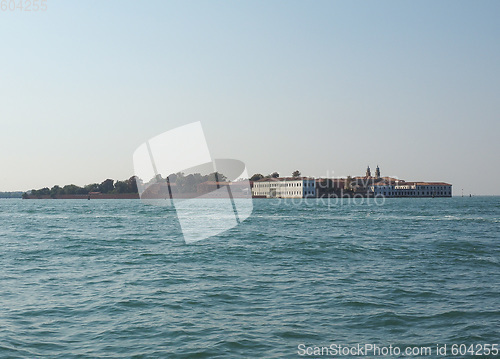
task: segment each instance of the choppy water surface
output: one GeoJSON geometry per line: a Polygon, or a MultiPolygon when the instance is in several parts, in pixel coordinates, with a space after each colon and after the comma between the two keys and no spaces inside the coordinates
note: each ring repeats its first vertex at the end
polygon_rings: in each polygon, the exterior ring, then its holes
{"type": "Polygon", "coordinates": [[[298,346],[327,346],[333,343],[345,344],[370,343],[402,346],[465,343],[499,343],[500,311],[500,197],[477,198],[387,199],[383,206],[367,203],[310,201],[302,204],[255,199],[253,216],[239,226],[219,236],[191,245],[183,244],[174,209],[148,206],[136,200],[0,200],[0,265],[0,357],[39,358],[161,357],[184,358],[299,358],[298,346]]]}

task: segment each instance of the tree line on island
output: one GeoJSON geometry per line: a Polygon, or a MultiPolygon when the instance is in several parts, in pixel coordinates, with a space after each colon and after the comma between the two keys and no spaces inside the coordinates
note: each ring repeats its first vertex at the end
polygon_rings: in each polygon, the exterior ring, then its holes
{"type": "MultiPolygon", "coordinates": [[[[82,187],[72,184],[62,186],[56,185],[51,188],[46,187],[39,189],[33,189],[22,194],[23,199],[31,196],[38,197],[47,197],[45,196],[55,197],[65,195],[88,195],[91,193],[114,194],[133,194],[138,193],[136,176],[133,176],[128,179],[121,181],[119,180],[107,179],[100,183],[94,183],[86,185],[82,187]]],[[[170,182],[182,187],[196,188],[197,185],[208,181],[224,182],[228,180],[224,174],[218,172],[214,172],[207,175],[202,175],[199,173],[185,175],[182,171],[177,173],[169,175],[167,180],[170,182]]],[[[266,176],[259,173],[252,175],[248,180],[255,181],[265,178],[279,178],[279,172],[274,172],[266,176]]],[[[292,177],[297,178],[301,176],[301,172],[297,170],[292,173],[292,177]]],[[[168,181],[160,176],[159,174],[154,180],[154,182],[168,181]]]]}
{"type": "MultiPolygon", "coordinates": [[[[257,173],[253,175],[248,179],[251,181],[257,181],[266,178],[279,178],[280,176],[278,172],[274,172],[270,174],[266,176],[265,176],[259,173],[257,173]]],[[[296,170],[292,172],[292,177],[294,178],[298,178],[301,176],[301,172],[298,170],[296,170]]]]}
{"type": "MultiPolygon", "coordinates": [[[[67,195],[88,195],[92,193],[111,194],[138,194],[137,182],[137,178],[133,176],[128,179],[121,181],[116,181],[112,179],[107,179],[100,183],[94,183],[86,185],[82,187],[73,184],[62,186],[56,185],[51,188],[46,187],[39,189],[33,189],[22,194],[23,198],[36,197],[55,197],[67,195]]],[[[194,188],[199,184],[209,181],[216,181],[220,182],[227,181],[227,177],[220,173],[216,172],[206,175],[202,175],[198,173],[186,175],[182,172],[169,175],[168,178],[170,183],[176,183],[179,187],[194,188]]],[[[167,180],[158,175],[149,182],[155,183],[166,182],[167,180]]]]}
{"type": "Polygon", "coordinates": [[[37,197],[48,196],[54,197],[64,195],[87,195],[93,192],[97,192],[105,194],[119,194],[138,193],[136,181],[136,177],[132,175],[129,179],[121,181],[115,181],[112,179],[107,179],[101,183],[94,183],[86,185],[82,187],[73,184],[62,186],[56,185],[51,188],[46,187],[41,189],[32,189],[31,191],[23,193],[23,198],[28,198],[29,195],[37,197]]]}

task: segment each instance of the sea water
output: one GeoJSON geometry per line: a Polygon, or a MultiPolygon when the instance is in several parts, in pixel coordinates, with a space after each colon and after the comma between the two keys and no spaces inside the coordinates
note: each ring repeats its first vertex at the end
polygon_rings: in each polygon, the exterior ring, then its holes
{"type": "Polygon", "coordinates": [[[438,357],[437,349],[446,345],[447,357],[452,357],[452,345],[499,344],[500,330],[500,197],[387,199],[381,203],[364,199],[288,201],[255,199],[253,215],[238,226],[220,235],[189,245],[184,244],[174,208],[148,206],[137,200],[0,200],[0,358],[271,358],[342,357],[329,350],[343,346],[350,348],[371,343],[382,348],[433,348],[427,357],[438,357]]]}

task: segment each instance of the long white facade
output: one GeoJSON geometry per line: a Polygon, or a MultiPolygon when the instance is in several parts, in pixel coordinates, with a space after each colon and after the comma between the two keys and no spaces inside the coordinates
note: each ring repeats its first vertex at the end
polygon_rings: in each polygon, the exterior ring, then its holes
{"type": "Polygon", "coordinates": [[[295,198],[316,197],[316,183],[315,179],[309,178],[269,178],[253,182],[252,195],[256,197],[277,198],[295,198]]]}
{"type": "Polygon", "coordinates": [[[374,196],[395,197],[452,197],[452,185],[450,184],[439,182],[405,182],[403,183],[388,184],[382,183],[370,186],[370,190],[374,196]]]}

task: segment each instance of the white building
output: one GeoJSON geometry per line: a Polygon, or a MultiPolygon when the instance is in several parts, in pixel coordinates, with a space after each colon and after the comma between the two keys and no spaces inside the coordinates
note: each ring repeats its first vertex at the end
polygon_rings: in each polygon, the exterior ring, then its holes
{"type": "Polygon", "coordinates": [[[287,178],[266,178],[253,182],[252,194],[254,197],[277,198],[295,198],[316,197],[316,182],[314,178],[306,178],[308,177],[296,178],[291,177],[287,178]]]}
{"type": "Polygon", "coordinates": [[[403,182],[388,183],[384,182],[376,183],[370,186],[370,190],[374,196],[395,197],[452,197],[452,185],[447,183],[439,182],[403,182]]]}

